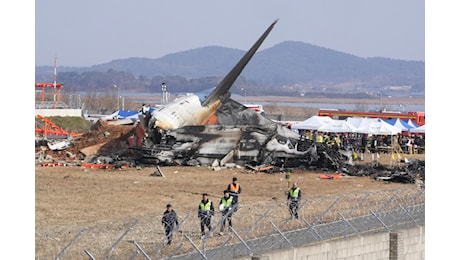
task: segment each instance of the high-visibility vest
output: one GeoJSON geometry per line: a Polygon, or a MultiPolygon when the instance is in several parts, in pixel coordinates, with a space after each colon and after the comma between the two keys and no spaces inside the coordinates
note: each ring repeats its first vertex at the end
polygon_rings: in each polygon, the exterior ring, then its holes
{"type": "Polygon", "coordinates": [[[316,136],[316,142],[322,143],[323,141],[323,136],[319,134],[319,135],[316,136]]]}
{"type": "Polygon", "coordinates": [[[291,189],[289,191],[291,199],[292,198],[297,198],[299,194],[300,189],[298,188],[294,189],[295,190],[291,189]]]}
{"type": "Polygon", "coordinates": [[[209,199],[208,201],[205,205],[201,200],[200,206],[200,210],[207,211],[211,210],[211,202],[209,199]]]}
{"type": "Polygon", "coordinates": [[[222,204],[226,207],[230,207],[232,203],[233,199],[233,198],[231,195],[227,200],[224,196],[222,199],[222,204]]]}
{"type": "Polygon", "coordinates": [[[236,185],[233,183],[231,183],[230,186],[230,191],[233,192],[238,193],[239,189],[239,183],[236,184],[236,185]]]}

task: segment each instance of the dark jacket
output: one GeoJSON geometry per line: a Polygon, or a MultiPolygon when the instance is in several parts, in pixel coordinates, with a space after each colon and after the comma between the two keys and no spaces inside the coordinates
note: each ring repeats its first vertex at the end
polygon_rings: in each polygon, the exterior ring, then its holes
{"type": "Polygon", "coordinates": [[[173,228],[175,224],[177,225],[179,224],[177,215],[175,211],[173,210],[172,209],[170,213],[167,209],[163,214],[162,220],[162,224],[166,227],[168,227],[173,228]]]}
{"type": "Polygon", "coordinates": [[[298,196],[296,197],[291,196],[291,191],[293,192],[295,189],[291,188],[290,189],[288,193],[288,195],[287,199],[290,201],[300,201],[302,196],[300,188],[296,187],[298,188],[295,188],[298,189],[298,196]]]}
{"type": "Polygon", "coordinates": [[[198,217],[201,218],[210,217],[214,215],[214,207],[212,201],[210,201],[209,199],[206,201],[201,200],[201,201],[198,207],[198,217]],[[201,208],[202,204],[205,205],[209,202],[210,204],[209,210],[206,210],[201,208]]]}

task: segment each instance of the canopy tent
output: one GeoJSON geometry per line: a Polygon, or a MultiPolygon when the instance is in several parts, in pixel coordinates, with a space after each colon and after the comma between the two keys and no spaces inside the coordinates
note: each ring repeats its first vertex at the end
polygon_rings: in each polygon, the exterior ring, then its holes
{"type": "Polygon", "coordinates": [[[402,132],[401,129],[398,128],[387,123],[382,120],[383,121],[375,121],[364,124],[358,128],[357,128],[356,132],[377,135],[394,135],[398,134],[402,132]]]}
{"type": "Polygon", "coordinates": [[[327,116],[312,116],[306,120],[291,125],[291,129],[296,130],[316,130],[320,127],[324,125],[333,121],[333,119],[327,116]]]}
{"type": "Polygon", "coordinates": [[[425,133],[425,125],[421,126],[418,127],[414,128],[413,128],[408,131],[411,133],[425,133]]]}
{"type": "Polygon", "coordinates": [[[378,118],[356,117],[349,117],[344,120],[346,121],[354,127],[356,128],[363,127],[366,125],[371,123],[372,122],[378,122],[382,120],[378,118]]]}
{"type": "Polygon", "coordinates": [[[393,119],[383,120],[384,121],[394,126],[399,128],[403,131],[407,131],[412,128],[414,128],[414,127],[405,122],[399,118],[391,118],[393,119]]]}
{"type": "Polygon", "coordinates": [[[419,125],[414,122],[410,119],[405,120],[403,121],[406,122],[406,123],[414,128],[419,127],[419,125]]]}
{"type": "Polygon", "coordinates": [[[333,119],[331,122],[327,123],[324,125],[319,127],[317,130],[323,132],[343,133],[349,133],[356,132],[356,127],[352,126],[351,124],[344,120],[337,120],[333,119]]]}
{"type": "Polygon", "coordinates": [[[356,132],[359,133],[371,134],[380,135],[395,135],[401,133],[401,129],[391,125],[383,120],[379,118],[366,118],[350,117],[345,120],[356,128],[356,132]]]}

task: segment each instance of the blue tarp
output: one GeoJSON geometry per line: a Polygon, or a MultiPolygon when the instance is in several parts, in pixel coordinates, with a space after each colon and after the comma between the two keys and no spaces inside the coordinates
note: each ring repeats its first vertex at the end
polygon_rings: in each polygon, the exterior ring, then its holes
{"type": "MultiPolygon", "coordinates": [[[[118,117],[119,119],[132,118],[138,118],[138,116],[140,113],[140,112],[133,110],[119,110],[118,113],[118,117]]],[[[154,108],[150,108],[149,111],[151,113],[155,110],[154,108]]]]}
{"type": "Polygon", "coordinates": [[[120,119],[136,116],[140,113],[138,111],[130,110],[119,110],[118,112],[118,116],[120,119]]]}

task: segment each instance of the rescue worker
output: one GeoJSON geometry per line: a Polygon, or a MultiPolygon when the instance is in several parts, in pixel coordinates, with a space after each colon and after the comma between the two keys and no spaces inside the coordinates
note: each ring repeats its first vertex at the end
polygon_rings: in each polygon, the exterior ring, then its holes
{"type": "Polygon", "coordinates": [[[295,182],[294,182],[289,190],[287,198],[289,209],[289,211],[291,215],[291,219],[295,219],[294,218],[298,219],[298,211],[301,198],[301,191],[299,187],[297,187],[297,183],[295,182]]]}
{"type": "Polygon", "coordinates": [[[306,139],[311,140],[313,140],[313,135],[312,131],[307,129],[305,133],[304,132],[304,137],[305,135],[306,139]]]}
{"type": "Polygon", "coordinates": [[[224,230],[227,220],[228,222],[228,226],[231,227],[232,225],[232,216],[234,204],[233,196],[231,196],[229,190],[224,190],[224,195],[221,199],[219,205],[219,210],[221,211],[223,219],[222,222],[219,235],[223,235],[224,230]]]}
{"type": "Polygon", "coordinates": [[[172,232],[175,226],[179,224],[177,215],[173,208],[171,204],[167,204],[166,206],[166,210],[163,214],[162,221],[165,231],[165,235],[167,239],[167,245],[171,244],[172,240],[172,232]]]}
{"type": "Polygon", "coordinates": [[[145,106],[143,113],[146,117],[149,113],[150,115],[150,104],[146,105],[148,106],[145,106]]]}
{"type": "Polygon", "coordinates": [[[324,139],[322,132],[317,132],[316,137],[316,142],[319,143],[323,143],[324,139]]]}
{"type": "Polygon", "coordinates": [[[198,218],[200,219],[201,235],[204,236],[205,234],[205,228],[206,226],[210,232],[211,230],[211,219],[213,215],[214,217],[214,208],[213,204],[211,200],[209,200],[207,192],[202,194],[202,199],[198,207],[198,218]]]}
{"type": "Polygon", "coordinates": [[[147,109],[147,107],[145,103],[144,103],[138,111],[140,113],[145,117],[147,109]]]}
{"type": "Polygon", "coordinates": [[[241,192],[241,188],[239,183],[237,177],[233,177],[232,179],[232,183],[229,184],[227,188],[228,191],[229,189],[230,194],[233,198],[233,202],[235,206],[233,212],[236,212],[238,207],[238,201],[239,195],[241,192]]]}
{"type": "Polygon", "coordinates": [[[341,146],[342,148],[342,140],[341,140],[339,135],[337,133],[334,137],[334,148],[335,150],[339,150],[340,148],[341,146]]]}

